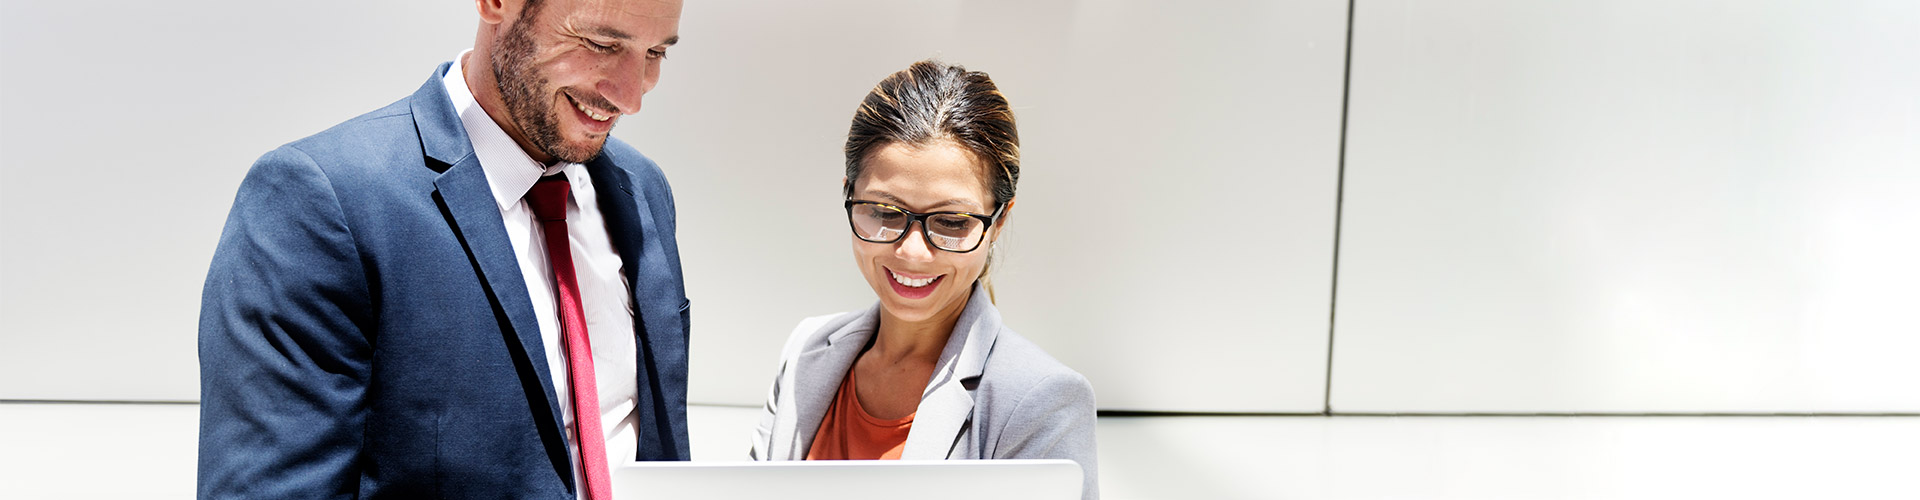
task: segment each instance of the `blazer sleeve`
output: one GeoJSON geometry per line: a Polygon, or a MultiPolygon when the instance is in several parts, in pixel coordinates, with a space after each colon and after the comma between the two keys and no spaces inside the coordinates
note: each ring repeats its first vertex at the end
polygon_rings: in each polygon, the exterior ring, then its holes
{"type": "Polygon", "coordinates": [[[760,420],[755,429],[749,456],[752,460],[763,461],[796,459],[792,455],[797,451],[802,459],[806,450],[786,450],[787,455],[781,456],[774,448],[775,438],[792,439],[796,423],[791,407],[792,388],[783,385],[791,380],[800,352],[805,348],[807,341],[835,319],[845,317],[843,313],[806,318],[800,321],[789,335],[781,350],[780,367],[773,379],[760,420]]]}
{"type": "Polygon", "coordinates": [[[783,459],[775,457],[772,448],[774,436],[777,432],[781,415],[782,401],[782,381],[786,380],[794,362],[797,345],[803,341],[807,333],[825,321],[821,318],[808,318],[801,321],[789,335],[781,350],[779,369],[773,378],[760,420],[756,426],[749,458],[758,461],[767,461],[783,459]]]}
{"type": "Polygon", "coordinates": [[[771,446],[778,415],[778,396],[781,388],[779,383],[788,368],[787,364],[783,361],[779,372],[771,385],[767,399],[763,407],[761,418],[755,428],[749,453],[749,459],[759,461],[766,461],[773,460],[771,446]]]}
{"type": "Polygon", "coordinates": [[[198,462],[199,498],[349,498],[356,497],[371,348],[365,329],[372,315],[366,273],[333,185],[313,159],[290,144],[267,154],[255,163],[239,189],[204,285],[199,330],[202,396],[198,462]]]}
{"type": "Polygon", "coordinates": [[[1098,498],[1096,426],[1097,407],[1092,386],[1081,374],[1068,371],[1047,376],[1024,395],[1011,414],[995,448],[995,459],[1069,459],[1078,463],[1083,469],[1083,500],[1094,500],[1098,498]]]}

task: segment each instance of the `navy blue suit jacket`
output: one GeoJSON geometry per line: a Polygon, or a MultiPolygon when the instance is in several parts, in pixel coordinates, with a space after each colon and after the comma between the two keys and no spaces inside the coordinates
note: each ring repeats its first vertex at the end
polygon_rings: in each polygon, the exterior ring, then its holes
{"type": "MultiPolygon", "coordinates": [[[[268,153],[254,164],[238,191],[203,290],[199,337],[202,391],[198,489],[201,498],[573,498],[573,481],[550,372],[527,289],[482,167],[440,81],[449,66],[444,63],[414,95],[268,153]]],[[[675,237],[675,212],[668,183],[657,166],[624,142],[609,139],[600,157],[586,164],[633,295],[638,374],[638,460],[687,460],[686,425],[688,309],[675,237]]]]}

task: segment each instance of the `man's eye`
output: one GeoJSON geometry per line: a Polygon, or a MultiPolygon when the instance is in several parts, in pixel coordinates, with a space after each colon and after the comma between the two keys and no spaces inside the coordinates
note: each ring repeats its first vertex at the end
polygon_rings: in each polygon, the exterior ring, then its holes
{"type": "Polygon", "coordinates": [[[597,52],[610,52],[616,48],[611,45],[602,44],[589,39],[582,39],[591,49],[597,52]]]}
{"type": "Polygon", "coordinates": [[[648,57],[654,59],[664,59],[667,55],[665,50],[657,49],[650,49],[648,52],[648,57]]]}

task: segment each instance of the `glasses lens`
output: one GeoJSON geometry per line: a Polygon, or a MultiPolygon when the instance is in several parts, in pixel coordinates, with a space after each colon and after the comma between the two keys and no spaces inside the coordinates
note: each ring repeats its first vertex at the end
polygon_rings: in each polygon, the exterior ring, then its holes
{"type": "Polygon", "coordinates": [[[857,203],[850,207],[849,217],[857,237],[866,241],[884,243],[898,240],[905,231],[911,219],[908,215],[896,209],[882,205],[869,203],[857,203]]]}
{"type": "Polygon", "coordinates": [[[963,252],[972,250],[976,247],[984,234],[984,222],[980,219],[970,216],[954,214],[941,214],[931,216],[926,219],[926,229],[930,238],[937,247],[948,250],[963,252]]]}

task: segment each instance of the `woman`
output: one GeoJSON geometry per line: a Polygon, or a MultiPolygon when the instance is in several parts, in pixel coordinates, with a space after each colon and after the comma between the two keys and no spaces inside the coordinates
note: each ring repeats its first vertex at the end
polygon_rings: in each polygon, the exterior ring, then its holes
{"type": "Polygon", "coordinates": [[[857,266],[880,300],[866,310],[803,320],[790,336],[754,442],[753,455],[758,460],[1066,458],[1083,466],[1085,499],[1097,498],[1094,394],[1087,380],[1002,324],[987,277],[994,245],[1009,223],[1019,171],[1018,137],[1009,104],[986,74],[934,61],[920,61],[878,83],[855,114],[846,146],[845,202],[857,266]]]}

